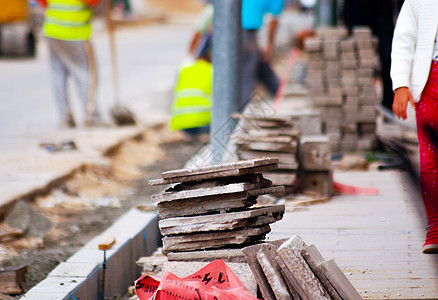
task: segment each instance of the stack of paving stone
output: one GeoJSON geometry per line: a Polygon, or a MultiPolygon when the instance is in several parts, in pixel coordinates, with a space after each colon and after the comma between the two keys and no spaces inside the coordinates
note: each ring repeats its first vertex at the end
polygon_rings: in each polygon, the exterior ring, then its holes
{"type": "Polygon", "coordinates": [[[281,219],[285,209],[283,205],[275,205],[259,207],[252,207],[256,202],[259,195],[284,192],[284,186],[272,186],[272,182],[264,178],[262,172],[278,169],[278,159],[269,158],[267,159],[257,159],[191,169],[174,170],[162,173],[162,178],[148,181],[150,185],[157,185],[174,184],[163,192],[152,196],[152,201],[156,202],[159,218],[159,227],[163,237],[163,252],[169,260],[201,261],[221,258],[227,261],[237,261],[244,256],[238,249],[251,244],[262,241],[270,229],[270,224],[281,219]]]}
{"type": "Polygon", "coordinates": [[[273,157],[278,158],[278,169],[264,173],[265,178],[271,180],[275,186],[284,186],[287,193],[294,191],[296,187],[297,175],[299,165],[297,156],[300,136],[300,132],[296,130],[296,121],[290,116],[269,116],[243,115],[235,114],[234,117],[244,121],[242,125],[243,130],[237,131],[232,137],[236,145],[236,153],[240,159],[252,159],[264,157],[273,157]]]}
{"type": "Polygon", "coordinates": [[[302,193],[310,193],[322,197],[331,197],[333,193],[333,174],[330,144],[328,136],[324,135],[309,135],[307,136],[302,136],[300,140],[299,153],[300,171],[299,175],[300,181],[300,189],[302,193]]]}
{"type": "Polygon", "coordinates": [[[365,27],[354,28],[351,38],[345,28],[339,27],[337,28],[325,28],[318,31],[316,37],[305,39],[305,48],[308,58],[308,68],[306,81],[314,107],[320,110],[322,128],[322,132],[330,137],[331,147],[334,152],[364,150],[370,150],[374,148],[376,143],[376,137],[375,133],[377,113],[375,107],[377,100],[377,95],[374,83],[374,76],[377,65],[376,46],[376,40],[372,35],[370,29],[365,27]]]}
{"type": "Polygon", "coordinates": [[[247,247],[242,249],[262,295],[264,300],[289,299],[316,299],[357,300],[362,299],[360,295],[342,271],[337,265],[334,260],[325,260],[314,245],[307,246],[303,240],[297,235],[288,240],[281,240],[263,243],[247,247]]]}

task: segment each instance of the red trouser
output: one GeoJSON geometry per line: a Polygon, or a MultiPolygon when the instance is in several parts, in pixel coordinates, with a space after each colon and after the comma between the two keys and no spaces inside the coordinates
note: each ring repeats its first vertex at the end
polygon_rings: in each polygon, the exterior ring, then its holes
{"type": "Polygon", "coordinates": [[[421,186],[422,196],[426,211],[429,227],[438,226],[438,62],[432,62],[429,77],[425,87],[422,93],[420,101],[416,105],[416,110],[417,130],[419,142],[420,164],[421,186]]]}

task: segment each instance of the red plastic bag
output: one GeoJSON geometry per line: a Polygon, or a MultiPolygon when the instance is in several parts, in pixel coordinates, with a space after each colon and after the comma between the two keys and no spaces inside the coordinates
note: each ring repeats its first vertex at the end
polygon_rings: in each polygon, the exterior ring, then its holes
{"type": "Polygon", "coordinates": [[[184,278],[180,278],[170,272],[166,272],[161,280],[147,275],[141,276],[135,283],[135,287],[136,293],[140,300],[211,300],[254,300],[258,299],[251,294],[221,258],[210,263],[195,273],[184,278]]]}

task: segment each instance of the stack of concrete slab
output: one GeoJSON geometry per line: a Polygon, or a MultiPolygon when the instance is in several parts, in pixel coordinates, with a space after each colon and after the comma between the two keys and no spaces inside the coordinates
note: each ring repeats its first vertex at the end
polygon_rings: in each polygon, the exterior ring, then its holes
{"type": "Polygon", "coordinates": [[[299,236],[295,236],[286,241],[282,240],[266,243],[262,243],[244,248],[243,251],[252,272],[257,282],[259,288],[264,300],[289,299],[346,299],[353,300],[362,298],[348,279],[333,260],[324,260],[321,254],[314,245],[308,246],[305,243],[299,236]]]}
{"type": "Polygon", "coordinates": [[[351,37],[345,28],[339,27],[337,28],[324,28],[317,31],[316,37],[305,39],[305,48],[308,58],[308,68],[306,80],[306,84],[309,88],[309,94],[315,108],[320,111],[322,127],[322,132],[330,137],[331,147],[334,152],[364,150],[372,150],[376,144],[376,137],[375,133],[377,113],[375,107],[377,100],[377,95],[374,83],[377,64],[376,47],[376,40],[372,35],[370,29],[365,27],[354,28],[351,37]]]}
{"type": "MultiPolygon", "coordinates": [[[[163,237],[163,253],[167,255],[169,260],[198,260],[202,256],[206,260],[211,260],[223,257],[224,251],[242,248],[247,245],[262,241],[270,229],[270,224],[281,219],[285,209],[283,205],[277,205],[253,207],[259,195],[274,193],[284,193],[284,186],[273,186],[271,181],[264,178],[262,172],[278,169],[278,159],[271,158],[240,161],[218,165],[202,167],[197,169],[186,169],[170,171],[162,173],[162,178],[148,181],[150,185],[157,185],[174,184],[161,193],[152,196],[152,201],[156,203],[159,217],[159,227],[163,237]]],[[[243,258],[242,251],[237,251],[229,260],[243,258]]]]}
{"type": "Polygon", "coordinates": [[[295,191],[298,168],[299,167],[297,154],[299,144],[300,132],[294,129],[296,120],[289,116],[275,116],[237,115],[233,116],[242,120],[244,129],[237,132],[232,136],[237,148],[236,150],[237,154],[240,159],[252,159],[264,157],[273,157],[278,158],[278,169],[265,172],[264,176],[273,182],[274,186],[285,186],[285,191],[290,192],[295,191]]]}

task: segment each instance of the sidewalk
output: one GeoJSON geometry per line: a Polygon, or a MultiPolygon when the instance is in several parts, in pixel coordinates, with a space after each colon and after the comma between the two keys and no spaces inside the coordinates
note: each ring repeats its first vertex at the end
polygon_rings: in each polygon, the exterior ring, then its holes
{"type": "Polygon", "coordinates": [[[286,212],[282,220],[271,225],[272,230],[268,237],[273,240],[299,235],[309,245],[314,244],[325,259],[334,259],[364,299],[438,299],[438,255],[431,254],[427,255],[421,252],[426,232],[425,218],[421,203],[417,203],[409,193],[407,177],[398,171],[337,172],[333,175],[336,182],[363,187],[375,187],[379,189],[379,194],[374,196],[348,195],[337,195],[325,203],[309,206],[303,211],[290,211],[286,205],[286,212]]]}

